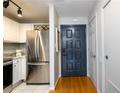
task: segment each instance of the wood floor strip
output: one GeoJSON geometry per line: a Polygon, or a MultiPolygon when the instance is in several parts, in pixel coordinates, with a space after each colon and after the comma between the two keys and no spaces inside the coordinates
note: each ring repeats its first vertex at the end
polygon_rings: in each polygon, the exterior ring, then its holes
{"type": "Polygon", "coordinates": [[[85,77],[62,77],[60,78],[55,90],[54,91],[50,91],[50,93],[97,93],[97,91],[95,87],[90,79],[91,78],[85,77]]]}

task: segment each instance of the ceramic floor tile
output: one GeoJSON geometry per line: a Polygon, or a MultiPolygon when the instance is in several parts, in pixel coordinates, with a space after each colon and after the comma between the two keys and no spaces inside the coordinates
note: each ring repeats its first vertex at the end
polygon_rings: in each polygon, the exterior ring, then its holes
{"type": "Polygon", "coordinates": [[[20,93],[33,93],[33,90],[20,90],[20,93]]]}
{"type": "Polygon", "coordinates": [[[41,89],[37,90],[33,90],[33,92],[31,93],[44,93],[44,90],[39,90],[41,89]]]}
{"type": "Polygon", "coordinates": [[[25,83],[23,83],[21,84],[15,88],[13,90],[11,93],[49,93],[49,90],[50,86],[48,85],[28,85],[25,83]]]}
{"type": "Polygon", "coordinates": [[[49,93],[49,90],[44,90],[44,93],[49,93]]]}
{"type": "Polygon", "coordinates": [[[10,93],[20,93],[20,91],[18,90],[14,90],[10,93]]]}
{"type": "Polygon", "coordinates": [[[40,85],[35,88],[38,89],[49,90],[50,86],[48,85],[40,85]]]}

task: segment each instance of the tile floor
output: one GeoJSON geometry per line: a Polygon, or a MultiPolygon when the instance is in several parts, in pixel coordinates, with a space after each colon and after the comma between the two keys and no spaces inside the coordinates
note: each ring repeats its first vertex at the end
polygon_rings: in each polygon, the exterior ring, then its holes
{"type": "Polygon", "coordinates": [[[14,89],[11,93],[49,93],[49,89],[50,89],[49,85],[26,85],[26,83],[23,83],[21,84],[14,89]]]}

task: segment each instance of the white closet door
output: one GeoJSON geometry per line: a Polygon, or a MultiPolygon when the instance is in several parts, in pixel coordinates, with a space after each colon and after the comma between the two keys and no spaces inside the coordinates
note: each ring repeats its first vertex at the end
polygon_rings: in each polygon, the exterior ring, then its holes
{"type": "Polygon", "coordinates": [[[89,66],[90,64],[90,72],[91,78],[93,81],[95,86],[97,87],[97,59],[96,52],[97,54],[96,49],[96,16],[90,23],[90,32],[88,33],[90,33],[89,37],[90,41],[89,39],[89,45],[90,57],[90,61],[89,66]]]}
{"type": "Polygon", "coordinates": [[[119,16],[119,0],[111,0],[111,2],[105,7],[103,11],[104,15],[104,48],[105,64],[105,93],[120,93],[120,65],[120,29],[119,25],[120,27],[119,16]]]}

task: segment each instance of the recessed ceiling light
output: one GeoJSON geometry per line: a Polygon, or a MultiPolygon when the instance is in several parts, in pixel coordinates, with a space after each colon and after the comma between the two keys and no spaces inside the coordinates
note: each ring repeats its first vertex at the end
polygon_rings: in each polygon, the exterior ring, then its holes
{"type": "Polygon", "coordinates": [[[75,22],[79,20],[77,19],[73,19],[74,22],[75,20],[75,22]]]}

